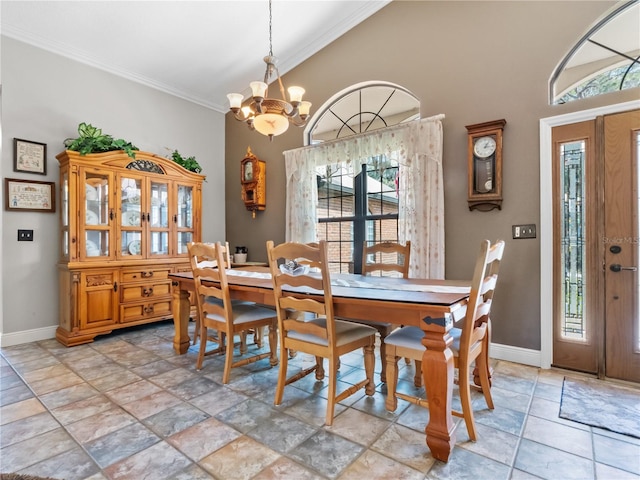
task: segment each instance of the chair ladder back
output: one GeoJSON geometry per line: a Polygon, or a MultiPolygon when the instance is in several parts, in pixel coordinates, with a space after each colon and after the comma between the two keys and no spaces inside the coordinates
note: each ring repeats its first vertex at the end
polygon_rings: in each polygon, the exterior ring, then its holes
{"type": "Polygon", "coordinates": [[[410,262],[411,242],[407,241],[405,245],[394,242],[387,242],[377,243],[369,246],[366,240],[363,244],[362,274],[365,275],[378,271],[383,272],[397,272],[401,274],[402,278],[408,278],[410,262]],[[373,261],[369,261],[370,255],[373,255],[373,261]],[[390,261],[383,261],[388,258],[390,261]]]}
{"type": "Polygon", "coordinates": [[[500,240],[491,245],[489,240],[484,240],[481,245],[481,250],[477,258],[472,285],[460,341],[460,351],[481,339],[486,334],[495,287],[497,283],[499,266],[504,250],[504,241],[500,240]]]}
{"type": "Polygon", "coordinates": [[[460,356],[466,356],[470,347],[474,342],[473,338],[477,317],[478,319],[478,310],[484,302],[482,291],[487,267],[487,262],[490,246],[490,240],[483,240],[481,243],[481,248],[476,260],[469,298],[466,308],[466,314],[462,326],[462,330],[460,338],[460,356]]]}
{"type": "Polygon", "coordinates": [[[280,326],[286,330],[294,330],[301,333],[309,333],[335,342],[333,307],[330,278],[326,260],[326,242],[308,244],[286,243],[274,247],[273,241],[268,241],[267,246],[270,268],[274,285],[274,292],[279,319],[281,318],[280,326]],[[307,265],[311,268],[315,267],[320,272],[309,272],[297,275],[290,275],[281,271],[279,265],[283,261],[295,260],[299,265],[307,265]],[[298,320],[290,317],[288,310],[293,310],[303,313],[307,312],[327,318],[327,327],[323,328],[315,324],[309,324],[303,320],[298,320]],[[314,290],[314,298],[305,297],[303,293],[298,293],[286,288],[287,285],[296,289],[314,290]]]}
{"type": "Polygon", "coordinates": [[[220,315],[229,322],[232,317],[231,300],[225,268],[218,268],[217,265],[226,265],[225,257],[228,253],[228,248],[222,246],[220,242],[212,243],[197,243],[193,242],[188,244],[188,250],[196,291],[199,297],[198,306],[199,315],[203,318],[208,314],[220,315]],[[212,297],[222,301],[222,306],[206,301],[207,297],[212,297]],[[219,282],[219,286],[202,283],[203,278],[219,282]]]}

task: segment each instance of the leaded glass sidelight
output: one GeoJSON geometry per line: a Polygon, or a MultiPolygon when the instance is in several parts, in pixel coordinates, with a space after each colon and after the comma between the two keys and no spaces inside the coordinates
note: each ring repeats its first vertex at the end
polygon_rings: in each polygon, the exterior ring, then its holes
{"type": "Polygon", "coordinates": [[[584,140],[560,144],[560,197],[562,218],[560,223],[561,237],[561,284],[562,308],[561,335],[565,338],[579,340],[586,340],[585,284],[586,276],[586,238],[584,202],[585,198],[585,182],[586,142],[584,140]]]}

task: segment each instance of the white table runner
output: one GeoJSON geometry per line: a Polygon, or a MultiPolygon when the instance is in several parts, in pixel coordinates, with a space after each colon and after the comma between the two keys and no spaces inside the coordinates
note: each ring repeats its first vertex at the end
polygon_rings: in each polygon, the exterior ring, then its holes
{"type": "MultiPolygon", "coordinates": [[[[465,286],[430,285],[424,284],[395,284],[382,281],[377,284],[375,280],[361,281],[354,279],[337,279],[335,278],[331,280],[332,286],[345,287],[390,290],[409,291],[437,293],[470,293],[470,286],[465,286]]],[[[230,269],[226,271],[228,276],[251,277],[251,278],[270,279],[272,274],[265,272],[257,272],[248,270],[230,269]]]]}

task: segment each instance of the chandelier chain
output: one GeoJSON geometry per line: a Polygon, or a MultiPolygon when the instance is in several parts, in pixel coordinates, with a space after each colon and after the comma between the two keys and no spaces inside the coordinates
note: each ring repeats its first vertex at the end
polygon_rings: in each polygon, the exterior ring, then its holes
{"type": "Polygon", "coordinates": [[[271,0],[269,0],[269,55],[273,57],[272,40],[272,4],[271,0]]]}

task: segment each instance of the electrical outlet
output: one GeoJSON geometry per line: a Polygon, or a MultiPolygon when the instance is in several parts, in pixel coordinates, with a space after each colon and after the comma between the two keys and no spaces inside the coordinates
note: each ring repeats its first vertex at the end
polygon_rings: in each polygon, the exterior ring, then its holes
{"type": "Polygon", "coordinates": [[[536,228],[535,224],[524,224],[520,225],[513,225],[512,228],[513,239],[517,239],[536,238],[536,228]]]}
{"type": "Polygon", "coordinates": [[[33,241],[33,230],[18,230],[18,241],[33,241]]]}

